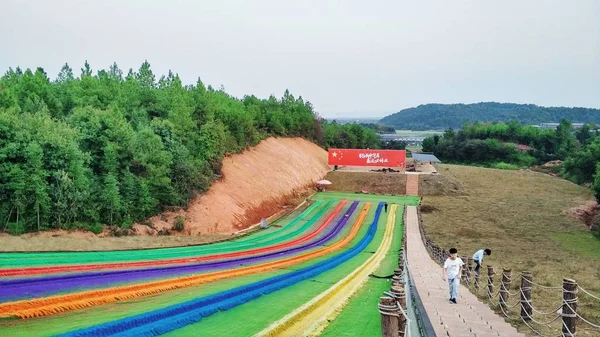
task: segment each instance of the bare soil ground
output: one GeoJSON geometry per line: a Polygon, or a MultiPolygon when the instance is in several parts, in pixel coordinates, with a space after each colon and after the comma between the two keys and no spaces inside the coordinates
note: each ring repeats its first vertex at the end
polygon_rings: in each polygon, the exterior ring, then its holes
{"type": "Polygon", "coordinates": [[[462,182],[451,175],[449,176],[447,167],[442,167],[440,174],[423,174],[419,175],[419,194],[422,196],[433,196],[438,195],[451,196],[466,195],[467,191],[462,182]]]}
{"type": "MultiPolygon", "coordinates": [[[[600,242],[579,219],[567,215],[568,210],[588,204],[593,198],[590,190],[562,179],[531,171],[512,171],[450,165],[439,165],[439,173],[461,183],[468,195],[458,196],[425,196],[421,202],[426,234],[437,244],[447,249],[455,246],[461,255],[472,256],[475,251],[482,248],[492,248],[492,255],[485,260],[483,264],[491,264],[499,272],[504,268],[511,268],[513,277],[524,271],[532,271],[534,283],[549,286],[561,286],[563,277],[572,278],[596,296],[600,295],[600,242]]],[[[543,312],[554,311],[561,303],[560,290],[546,290],[534,287],[534,306],[543,312]]],[[[600,324],[600,302],[580,293],[579,312],[596,324],[600,324]]],[[[582,336],[599,336],[598,331],[584,330],[581,324],[576,333],[582,336]]],[[[553,328],[539,327],[545,335],[558,335],[557,325],[553,324],[553,328]]],[[[518,285],[513,285],[511,292],[518,291],[518,285]]],[[[547,321],[553,317],[549,316],[538,320],[547,321]]],[[[516,299],[512,298],[509,303],[515,303],[516,299]]]]}
{"type": "Polygon", "coordinates": [[[331,181],[332,185],[325,186],[327,191],[350,192],[357,192],[366,191],[369,193],[405,195],[406,189],[406,174],[397,173],[365,172],[334,171],[330,171],[324,179],[331,181]]]}
{"type": "Polygon", "coordinates": [[[564,210],[564,214],[571,216],[577,219],[583,223],[591,230],[597,225],[600,215],[600,207],[595,200],[590,200],[585,203],[581,205],[568,209],[564,210]]]}
{"type": "Polygon", "coordinates": [[[260,221],[261,218],[270,216],[291,202],[313,191],[315,183],[323,177],[329,170],[327,163],[327,152],[317,145],[302,138],[270,138],[239,155],[235,155],[224,159],[222,168],[223,178],[212,185],[209,191],[195,198],[185,211],[167,213],[150,219],[156,228],[171,227],[179,214],[186,218],[185,227],[187,233],[193,235],[203,234],[228,233],[243,229],[260,221]]]}
{"type": "Polygon", "coordinates": [[[11,236],[7,234],[0,234],[0,251],[66,251],[98,251],[154,248],[180,246],[197,245],[231,238],[234,235],[220,234],[206,234],[198,236],[147,236],[143,235],[116,237],[98,237],[90,232],[71,232],[61,231],[59,232],[54,232],[50,235],[46,233],[39,233],[27,234],[20,236],[11,236]]]}

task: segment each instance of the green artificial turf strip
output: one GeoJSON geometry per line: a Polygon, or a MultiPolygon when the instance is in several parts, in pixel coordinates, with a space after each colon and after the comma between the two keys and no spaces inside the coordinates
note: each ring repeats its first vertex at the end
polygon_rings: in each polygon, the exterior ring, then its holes
{"type": "MultiPolygon", "coordinates": [[[[379,299],[385,291],[390,291],[391,285],[391,279],[387,279],[369,278],[360,290],[352,297],[348,303],[340,313],[328,326],[320,336],[331,337],[335,337],[376,336],[381,336],[381,318],[377,308],[379,299]]],[[[398,268],[398,252],[401,248],[402,244],[401,240],[403,231],[403,216],[397,216],[392,245],[390,249],[382,263],[374,274],[380,276],[384,276],[393,275],[394,269],[398,268]]],[[[403,215],[403,208],[399,213],[403,215]]]]}
{"type": "Polygon", "coordinates": [[[385,201],[389,204],[394,203],[402,205],[417,206],[421,197],[413,196],[402,196],[386,195],[368,194],[354,193],[332,192],[319,192],[312,196],[313,199],[318,200],[334,200],[338,199],[359,200],[366,202],[369,201],[375,203],[377,203],[381,201],[385,201]]]}
{"type": "Polygon", "coordinates": [[[123,261],[136,261],[160,259],[162,255],[169,255],[162,258],[177,258],[193,256],[201,256],[210,254],[251,249],[282,242],[280,241],[291,239],[307,231],[314,224],[307,221],[312,218],[331,210],[331,205],[336,205],[338,201],[334,200],[330,203],[316,203],[304,212],[298,212],[286,217],[285,221],[280,222],[281,228],[271,226],[264,235],[262,230],[237,241],[233,240],[227,242],[191,247],[185,247],[124,252],[120,250],[117,255],[104,252],[73,253],[66,257],[63,253],[9,254],[11,253],[1,254],[3,268],[10,267],[71,264],[99,262],[103,263],[123,261]],[[303,213],[303,218],[297,218],[303,213]]]}
{"type": "MultiPolygon", "coordinates": [[[[372,242],[366,247],[364,251],[345,263],[333,269],[308,280],[296,284],[276,292],[262,296],[252,301],[224,312],[219,312],[209,317],[204,318],[199,322],[164,335],[170,337],[199,336],[252,336],[297,308],[327,289],[365,262],[379,246],[383,237],[387,220],[387,214],[382,212],[378,222],[378,229],[372,242]]],[[[377,204],[373,203],[367,217],[363,223],[362,230],[348,247],[348,249],[355,245],[366,233],[367,228],[373,220],[377,204]]],[[[402,222],[402,208],[400,207],[397,214],[397,224],[402,222]]],[[[385,264],[393,267],[393,263],[389,262],[385,264]]],[[[395,234],[402,231],[395,228],[395,234]]],[[[377,312],[375,306],[372,311],[377,312]]]]}
{"type": "MultiPolygon", "coordinates": [[[[119,319],[176,304],[261,280],[294,270],[309,266],[337,254],[343,250],[285,269],[278,269],[264,273],[219,281],[192,287],[174,290],[151,296],[142,297],[137,299],[107,304],[81,310],[67,312],[63,314],[46,317],[25,320],[15,319],[0,319],[0,330],[4,335],[17,337],[24,336],[51,336],[119,319]]],[[[370,215],[371,220],[365,220],[362,227],[357,236],[357,239],[365,235],[368,225],[372,220],[373,215],[370,215]]],[[[364,204],[360,203],[350,220],[350,224],[353,224],[364,204]]],[[[336,237],[336,241],[341,240],[350,230],[351,225],[345,227],[343,231],[336,237]]],[[[318,220],[323,220],[337,205],[331,203],[327,213],[318,220]]],[[[350,205],[348,203],[340,214],[350,205]]],[[[356,239],[346,249],[350,248],[356,239]]]]}

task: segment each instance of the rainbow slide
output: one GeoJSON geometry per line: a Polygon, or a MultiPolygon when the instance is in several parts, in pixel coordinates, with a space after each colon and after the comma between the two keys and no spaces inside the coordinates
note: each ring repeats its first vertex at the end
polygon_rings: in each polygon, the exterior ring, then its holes
{"type": "MultiPolygon", "coordinates": [[[[0,253],[0,336],[188,336],[192,335],[223,336],[234,334],[238,336],[312,335],[327,334],[329,322],[345,319],[346,306],[351,312],[356,300],[366,297],[360,290],[372,287],[376,281],[367,276],[381,268],[396,267],[386,262],[389,253],[401,238],[403,204],[417,205],[419,198],[329,193],[319,193],[313,197],[308,207],[294,212],[280,220],[278,225],[234,240],[207,245],[132,251],[58,253],[0,253]],[[383,201],[390,203],[387,214],[383,208],[383,201]],[[234,327],[225,322],[235,320],[234,327]],[[326,320],[314,320],[323,316],[326,320]]],[[[376,315],[371,315],[369,321],[377,321],[376,315]]]]}

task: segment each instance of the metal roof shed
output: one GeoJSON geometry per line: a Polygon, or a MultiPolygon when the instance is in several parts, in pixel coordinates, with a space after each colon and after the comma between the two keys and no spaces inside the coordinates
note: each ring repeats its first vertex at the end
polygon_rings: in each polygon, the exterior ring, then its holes
{"type": "Polygon", "coordinates": [[[432,154],[414,153],[411,152],[412,157],[415,161],[424,162],[433,162],[437,163],[441,162],[436,156],[432,154]]]}

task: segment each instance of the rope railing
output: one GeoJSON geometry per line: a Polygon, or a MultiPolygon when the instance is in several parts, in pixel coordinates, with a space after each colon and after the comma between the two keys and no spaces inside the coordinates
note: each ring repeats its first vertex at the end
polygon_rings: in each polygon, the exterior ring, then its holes
{"type": "Polygon", "coordinates": [[[597,297],[592,294],[580,286],[579,285],[579,290],[580,290],[586,294],[587,295],[595,299],[600,301],[600,297],[597,297]]]}
{"type": "MultiPolygon", "coordinates": [[[[404,230],[402,241],[402,247],[399,251],[398,256],[398,268],[394,270],[394,274],[392,280],[391,290],[383,293],[385,297],[381,297],[378,305],[378,309],[382,319],[382,336],[387,337],[426,337],[428,336],[435,337],[436,335],[424,309],[414,285],[405,254],[406,237],[406,233],[404,230]]],[[[404,219],[406,224],[406,207],[405,205],[404,219]]]]}
{"type": "MultiPolygon", "coordinates": [[[[499,281],[495,280],[496,273],[492,265],[487,266],[487,275],[483,276],[487,283],[481,284],[480,279],[483,268],[478,273],[474,273],[473,260],[464,256],[465,265],[461,279],[461,283],[477,295],[485,298],[493,309],[497,309],[504,316],[512,320],[516,314],[522,323],[537,335],[547,337],[540,331],[540,327],[545,327],[562,330],[561,337],[575,337],[577,325],[600,330],[600,325],[581,315],[577,310],[579,299],[579,291],[591,299],[600,301],[600,297],[578,285],[576,281],[564,278],[562,286],[555,286],[533,282],[531,272],[524,271],[512,278],[510,269],[503,269],[499,281]],[[533,305],[532,294],[544,294],[544,299],[554,293],[562,295],[561,303],[555,310],[547,312],[533,305]],[[520,285],[514,287],[516,291],[511,292],[511,283],[520,281],[520,285]],[[517,298],[517,303],[510,303],[509,298],[517,298]],[[552,318],[544,321],[539,318],[552,316],[552,318]],[[500,284],[498,291],[494,291],[496,283],[500,284]],[[560,320],[561,326],[553,325],[560,320]],[[485,287],[485,292],[481,295],[481,289],[485,287]],[[520,312],[515,311],[515,308],[520,308],[520,312]]],[[[433,243],[425,233],[419,205],[419,230],[426,249],[435,262],[442,265],[449,255],[447,251],[433,243]]]]}

